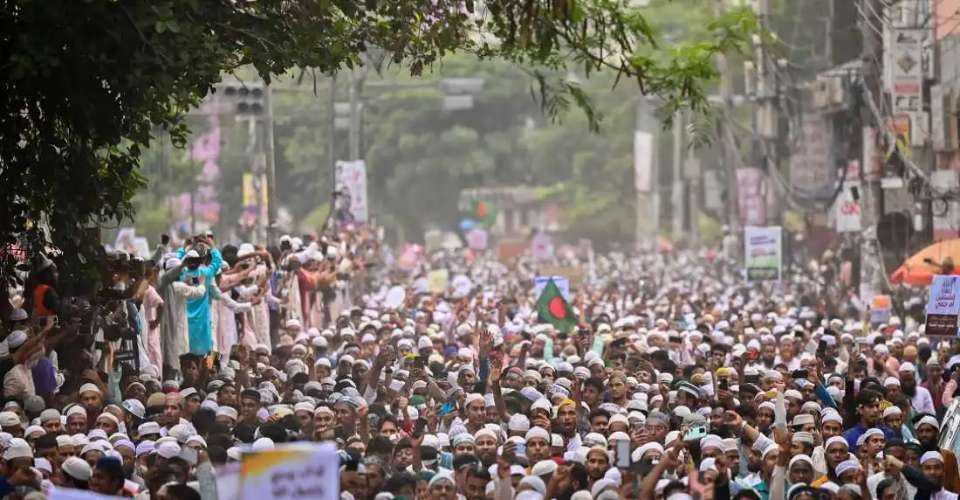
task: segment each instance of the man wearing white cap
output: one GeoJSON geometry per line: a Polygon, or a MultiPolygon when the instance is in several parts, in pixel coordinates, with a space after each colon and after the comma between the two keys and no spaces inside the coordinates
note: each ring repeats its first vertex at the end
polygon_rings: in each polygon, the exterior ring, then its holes
{"type": "Polygon", "coordinates": [[[934,405],[932,397],[928,389],[917,384],[917,375],[916,368],[912,363],[906,362],[899,366],[899,376],[901,389],[904,394],[911,398],[912,407],[916,413],[921,413],[936,414],[936,409],[934,405]]]}
{"type": "Polygon", "coordinates": [[[927,452],[937,452],[940,460],[945,466],[943,469],[943,479],[942,484],[952,491],[960,491],[960,472],[956,455],[952,450],[939,448],[940,423],[933,415],[919,415],[913,418],[916,436],[920,443],[921,449],[927,452]]]}
{"type": "Polygon", "coordinates": [[[179,258],[171,257],[164,262],[164,271],[160,277],[157,289],[164,303],[161,316],[160,333],[163,356],[163,373],[167,376],[171,375],[179,366],[180,356],[188,351],[187,340],[189,333],[187,318],[186,301],[200,298],[204,296],[205,288],[200,282],[205,279],[201,276],[196,281],[186,282],[181,279],[181,274],[185,267],[179,258]]]}
{"type": "Polygon", "coordinates": [[[220,251],[214,246],[211,238],[198,236],[192,247],[179,249],[178,255],[187,267],[181,271],[181,279],[189,282],[196,286],[203,284],[203,294],[199,297],[186,297],[186,303],[188,330],[188,351],[192,354],[203,356],[209,354],[213,347],[213,340],[210,308],[213,294],[207,284],[214,286],[216,274],[220,272],[223,261],[220,251]],[[209,258],[209,264],[205,263],[205,258],[209,258]]]}
{"type": "Polygon", "coordinates": [[[87,489],[87,485],[92,475],[92,469],[88,463],[82,459],[77,457],[67,457],[61,466],[62,476],[58,485],[65,488],[82,489],[87,489]]]}
{"type": "Polygon", "coordinates": [[[919,470],[904,463],[892,455],[886,455],[885,462],[888,473],[901,473],[912,486],[916,488],[916,495],[912,498],[928,498],[932,500],[957,500],[958,494],[944,487],[946,470],[943,457],[938,451],[926,451],[919,459],[920,466],[919,470]]]}
{"type": "MultiPolygon", "coordinates": [[[[33,377],[31,370],[38,360],[36,356],[31,355],[27,358],[17,355],[20,350],[31,348],[35,343],[28,344],[28,334],[22,330],[15,330],[8,335],[5,341],[12,356],[19,361],[3,376],[3,397],[22,400],[28,396],[36,393],[33,377]]],[[[21,354],[31,354],[25,352],[21,354]]]]}

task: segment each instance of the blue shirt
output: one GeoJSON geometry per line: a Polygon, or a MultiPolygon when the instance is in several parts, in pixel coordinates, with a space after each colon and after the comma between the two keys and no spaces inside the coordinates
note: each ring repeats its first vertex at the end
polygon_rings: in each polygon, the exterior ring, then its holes
{"type": "MultiPolygon", "coordinates": [[[[205,282],[205,290],[204,295],[198,298],[186,300],[189,337],[189,353],[204,356],[210,353],[213,348],[213,343],[210,310],[211,299],[210,286],[215,285],[215,278],[223,262],[220,251],[215,248],[210,251],[211,263],[205,266],[201,266],[194,270],[186,268],[182,271],[181,280],[186,282],[195,277],[204,276],[205,282]]],[[[178,253],[181,259],[185,253],[184,249],[180,249],[178,253]]]]}
{"type": "MultiPolygon", "coordinates": [[[[865,427],[861,422],[843,433],[843,437],[846,439],[850,453],[856,453],[858,448],[857,443],[858,439],[870,428],[865,427]]],[[[888,441],[898,438],[896,432],[888,426],[881,424],[874,427],[883,431],[884,437],[888,441]]]]}

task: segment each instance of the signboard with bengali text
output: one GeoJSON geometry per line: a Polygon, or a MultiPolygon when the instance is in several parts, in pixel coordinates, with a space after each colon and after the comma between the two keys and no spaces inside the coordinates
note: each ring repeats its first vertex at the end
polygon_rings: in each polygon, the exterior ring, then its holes
{"type": "Polygon", "coordinates": [[[280,445],[271,450],[243,455],[241,462],[240,500],[252,500],[306,498],[321,500],[336,500],[340,498],[339,483],[339,460],[334,443],[298,443],[280,445]]]}
{"type": "Polygon", "coordinates": [[[782,255],[782,230],[780,226],[759,227],[747,225],[744,229],[745,255],[745,264],[746,278],[751,281],[779,281],[781,277],[782,255]]]}
{"type": "Polygon", "coordinates": [[[958,317],[960,313],[960,276],[952,275],[935,275],[930,288],[930,295],[926,307],[926,319],[925,334],[931,336],[957,336],[958,317]]]}

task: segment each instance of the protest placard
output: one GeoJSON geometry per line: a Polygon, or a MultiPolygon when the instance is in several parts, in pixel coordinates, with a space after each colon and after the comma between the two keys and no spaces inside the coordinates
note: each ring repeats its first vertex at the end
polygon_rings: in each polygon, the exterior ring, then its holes
{"type": "Polygon", "coordinates": [[[275,449],[254,453],[244,454],[241,461],[241,473],[240,500],[286,499],[291,498],[325,500],[335,500],[339,498],[339,461],[336,448],[333,443],[293,443],[278,445],[275,449]]]}
{"type": "Polygon", "coordinates": [[[476,251],[482,251],[487,249],[489,233],[485,229],[479,228],[474,228],[466,234],[466,238],[469,248],[476,251]]]}
{"type": "Polygon", "coordinates": [[[48,498],[51,500],[107,500],[124,498],[119,496],[111,496],[98,494],[88,490],[82,490],[69,488],[53,487],[50,491],[48,498]]]}
{"type": "Polygon", "coordinates": [[[552,279],[559,289],[563,297],[567,302],[571,302],[570,281],[565,277],[557,275],[552,276],[539,276],[535,277],[534,286],[534,291],[533,296],[538,297],[541,295],[548,282],[552,279]]]}
{"type": "Polygon", "coordinates": [[[554,249],[552,239],[550,236],[541,232],[536,234],[535,234],[531,240],[531,253],[536,260],[547,260],[553,257],[554,249]]]}
{"type": "Polygon", "coordinates": [[[220,498],[226,499],[237,498],[239,494],[240,482],[240,463],[236,462],[230,462],[215,467],[217,495],[220,498]]]}
{"type": "Polygon", "coordinates": [[[427,276],[427,288],[430,293],[435,294],[443,294],[448,286],[449,280],[449,271],[446,269],[432,270],[427,276]]]}
{"type": "Polygon", "coordinates": [[[958,319],[960,312],[960,276],[952,275],[935,275],[930,290],[930,294],[926,308],[926,319],[925,334],[931,336],[953,336],[957,335],[958,319]]]}
{"type": "Polygon", "coordinates": [[[870,307],[870,322],[874,325],[879,325],[887,322],[891,319],[892,305],[890,296],[881,294],[873,297],[870,307]]]}
{"type": "Polygon", "coordinates": [[[545,276],[559,276],[568,280],[571,288],[575,289],[581,285],[586,277],[586,271],[583,267],[577,266],[554,266],[542,265],[538,267],[538,275],[545,276]]]}

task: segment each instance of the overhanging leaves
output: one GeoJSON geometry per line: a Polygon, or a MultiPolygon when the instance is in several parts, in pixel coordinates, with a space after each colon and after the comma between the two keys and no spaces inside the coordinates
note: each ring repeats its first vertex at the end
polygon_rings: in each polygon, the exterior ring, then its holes
{"type": "MultiPolygon", "coordinates": [[[[568,68],[580,68],[586,76],[607,69],[637,83],[642,91],[664,96],[666,108],[701,107],[705,101],[702,84],[715,76],[711,59],[718,53],[738,48],[757,27],[755,18],[745,10],[731,11],[709,26],[710,38],[663,49],[642,10],[631,8],[626,0],[489,0],[480,4],[458,0],[394,0],[387,2],[344,0],[90,0],[0,1],[0,44],[3,53],[0,104],[0,246],[22,241],[34,246],[50,240],[78,265],[86,252],[84,228],[132,217],[131,197],[144,183],[138,172],[141,154],[158,128],[169,132],[174,142],[183,145],[187,135],[180,114],[196,106],[223,74],[245,65],[253,66],[265,81],[292,68],[307,67],[325,73],[361,64],[361,55],[374,49],[417,74],[452,51],[505,59],[526,68],[559,74],[568,68]]],[[[598,121],[587,96],[576,84],[560,81],[543,85],[545,107],[556,114],[571,103],[586,109],[593,127],[598,121]]]]}

